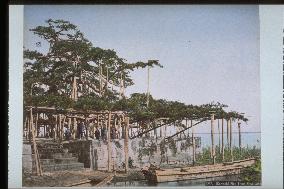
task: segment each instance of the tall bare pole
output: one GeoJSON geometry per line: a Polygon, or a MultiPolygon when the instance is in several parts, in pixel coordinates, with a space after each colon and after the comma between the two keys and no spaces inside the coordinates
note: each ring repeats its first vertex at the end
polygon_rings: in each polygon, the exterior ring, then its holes
{"type": "Polygon", "coordinates": [[[37,112],[36,116],[35,129],[35,135],[37,138],[39,134],[38,131],[38,123],[39,115],[37,112]]]}
{"type": "Polygon", "coordinates": [[[54,134],[54,138],[56,141],[57,137],[57,132],[58,128],[57,130],[58,124],[57,126],[58,121],[58,117],[56,114],[55,120],[56,118],[55,123],[54,134]]]}
{"type": "Polygon", "coordinates": [[[36,143],[35,138],[35,128],[33,126],[33,118],[32,107],[30,110],[30,117],[31,131],[33,143],[34,154],[36,166],[37,175],[40,176],[42,175],[42,171],[40,163],[39,156],[36,143]]]}
{"type": "Polygon", "coordinates": [[[196,145],[195,144],[194,131],[193,122],[192,124],[193,120],[191,120],[192,135],[192,146],[193,144],[192,148],[193,160],[192,161],[193,165],[195,165],[196,157],[195,149],[196,145]]]}
{"type": "Polygon", "coordinates": [[[230,125],[229,123],[230,127],[230,151],[231,157],[231,161],[233,161],[233,155],[232,142],[232,118],[230,118],[229,122],[230,120],[230,125]]]}
{"type": "Polygon", "coordinates": [[[129,128],[129,117],[126,117],[125,122],[125,133],[124,144],[125,160],[125,172],[127,173],[129,169],[128,160],[129,162],[128,147],[128,140],[129,136],[128,132],[129,128]]]}
{"type": "Polygon", "coordinates": [[[222,118],[222,124],[221,122],[222,126],[222,161],[224,161],[224,118],[222,118]]]}
{"type": "Polygon", "coordinates": [[[211,151],[213,160],[213,164],[215,164],[215,158],[216,160],[215,153],[214,138],[214,114],[211,114],[211,151]]]}
{"type": "Polygon", "coordinates": [[[59,139],[61,142],[62,138],[62,131],[61,118],[61,114],[59,114],[59,139]]]}
{"type": "Polygon", "coordinates": [[[108,172],[111,172],[112,165],[110,164],[112,164],[111,155],[112,155],[111,151],[112,151],[110,138],[111,122],[111,112],[109,112],[108,117],[108,122],[107,127],[108,125],[107,134],[107,141],[108,157],[108,172]]]}
{"type": "Polygon", "coordinates": [[[107,66],[106,79],[106,83],[105,90],[109,89],[108,88],[109,76],[109,68],[107,66]]]}
{"type": "Polygon", "coordinates": [[[241,123],[239,119],[238,121],[238,126],[239,140],[239,145],[240,153],[242,149],[241,148],[241,123]]]}
{"type": "Polygon", "coordinates": [[[221,147],[220,134],[220,123],[219,125],[220,120],[218,118],[218,140],[219,144],[218,142],[219,146],[219,154],[221,154],[221,147]]]}
{"type": "Polygon", "coordinates": [[[226,134],[227,138],[227,143],[228,149],[230,145],[229,136],[229,131],[230,133],[229,128],[230,130],[229,125],[229,119],[226,119],[227,125],[227,134],[226,132],[227,136],[226,134]]]}
{"type": "Polygon", "coordinates": [[[73,118],[73,139],[77,138],[76,137],[77,131],[77,122],[76,118],[73,118]]]}

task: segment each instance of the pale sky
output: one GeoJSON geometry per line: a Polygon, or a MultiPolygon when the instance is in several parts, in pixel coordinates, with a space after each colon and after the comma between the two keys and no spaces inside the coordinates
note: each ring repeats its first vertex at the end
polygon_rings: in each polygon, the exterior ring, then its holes
{"type": "MultiPolygon", "coordinates": [[[[260,131],[260,98],[259,63],[259,21],[257,5],[232,6],[210,6],[192,5],[168,6],[164,5],[114,6],[93,5],[79,6],[34,6],[25,6],[24,13],[24,47],[31,49],[36,49],[43,52],[47,49],[43,43],[42,47],[36,47],[36,42],[40,40],[33,35],[28,29],[45,24],[44,21],[50,18],[67,20],[76,25],[95,46],[108,49],[114,49],[118,54],[129,62],[144,61],[151,59],[158,59],[164,68],[151,69],[150,93],[156,98],[164,98],[170,100],[176,100],[189,104],[201,104],[217,101],[229,105],[228,109],[246,113],[250,120],[247,125],[243,124],[245,131],[260,131]]],[[[146,93],[147,85],[147,74],[146,70],[136,70],[132,75],[135,85],[125,89],[128,95],[135,92],[146,93]]],[[[210,131],[203,128],[208,124],[198,127],[197,132],[210,131]]]]}

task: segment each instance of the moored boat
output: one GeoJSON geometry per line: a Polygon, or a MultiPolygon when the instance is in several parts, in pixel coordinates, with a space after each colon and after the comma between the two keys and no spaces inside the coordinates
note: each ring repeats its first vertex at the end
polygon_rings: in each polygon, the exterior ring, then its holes
{"type": "Polygon", "coordinates": [[[246,159],[237,161],[222,163],[215,164],[213,165],[193,166],[181,168],[174,168],[162,169],[157,167],[153,165],[146,169],[142,169],[142,172],[147,180],[150,182],[160,183],[161,182],[166,182],[186,180],[191,180],[208,178],[224,176],[229,175],[233,175],[240,174],[241,170],[243,168],[251,166],[256,163],[256,159],[254,158],[249,158],[251,159],[246,159]]]}

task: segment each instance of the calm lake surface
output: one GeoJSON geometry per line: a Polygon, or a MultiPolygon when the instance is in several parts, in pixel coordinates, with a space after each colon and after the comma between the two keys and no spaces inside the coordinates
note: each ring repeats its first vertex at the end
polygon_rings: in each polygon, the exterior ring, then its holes
{"type": "MultiPolygon", "coordinates": [[[[242,147],[251,147],[255,146],[258,148],[260,148],[261,144],[261,133],[241,133],[241,139],[242,147]]],[[[201,147],[209,147],[211,144],[211,134],[209,133],[201,133],[194,135],[197,137],[201,137],[201,147]]],[[[232,133],[232,145],[234,146],[238,146],[239,144],[239,137],[238,133],[232,133]]],[[[217,146],[219,143],[219,135],[215,133],[214,138],[214,142],[217,146]]],[[[227,137],[225,133],[224,135],[224,144],[228,143],[227,142],[227,137]]],[[[220,134],[220,143],[221,143],[222,138],[220,134]]]]}

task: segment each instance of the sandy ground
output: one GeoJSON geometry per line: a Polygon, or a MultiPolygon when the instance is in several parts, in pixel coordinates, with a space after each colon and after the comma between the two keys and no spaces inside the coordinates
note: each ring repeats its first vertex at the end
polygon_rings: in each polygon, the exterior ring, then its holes
{"type": "Polygon", "coordinates": [[[62,171],[51,173],[44,173],[43,176],[37,176],[25,173],[24,175],[23,173],[23,186],[28,187],[32,187],[36,186],[41,187],[54,187],[54,186],[58,187],[71,186],[74,184],[82,182],[92,181],[92,182],[94,186],[97,182],[98,183],[111,174],[106,172],[100,171],[94,171],[87,170],[83,171],[62,171]]]}
{"type": "Polygon", "coordinates": [[[109,173],[104,171],[94,171],[90,170],[78,171],[61,171],[50,173],[44,173],[43,176],[37,176],[25,173],[24,175],[23,173],[23,186],[28,187],[54,187],[79,186],[77,187],[86,186],[94,186],[110,175],[114,175],[113,180],[117,182],[120,181],[139,180],[143,180],[145,179],[140,169],[131,169],[133,170],[129,170],[128,174],[127,174],[123,172],[109,173]]]}

